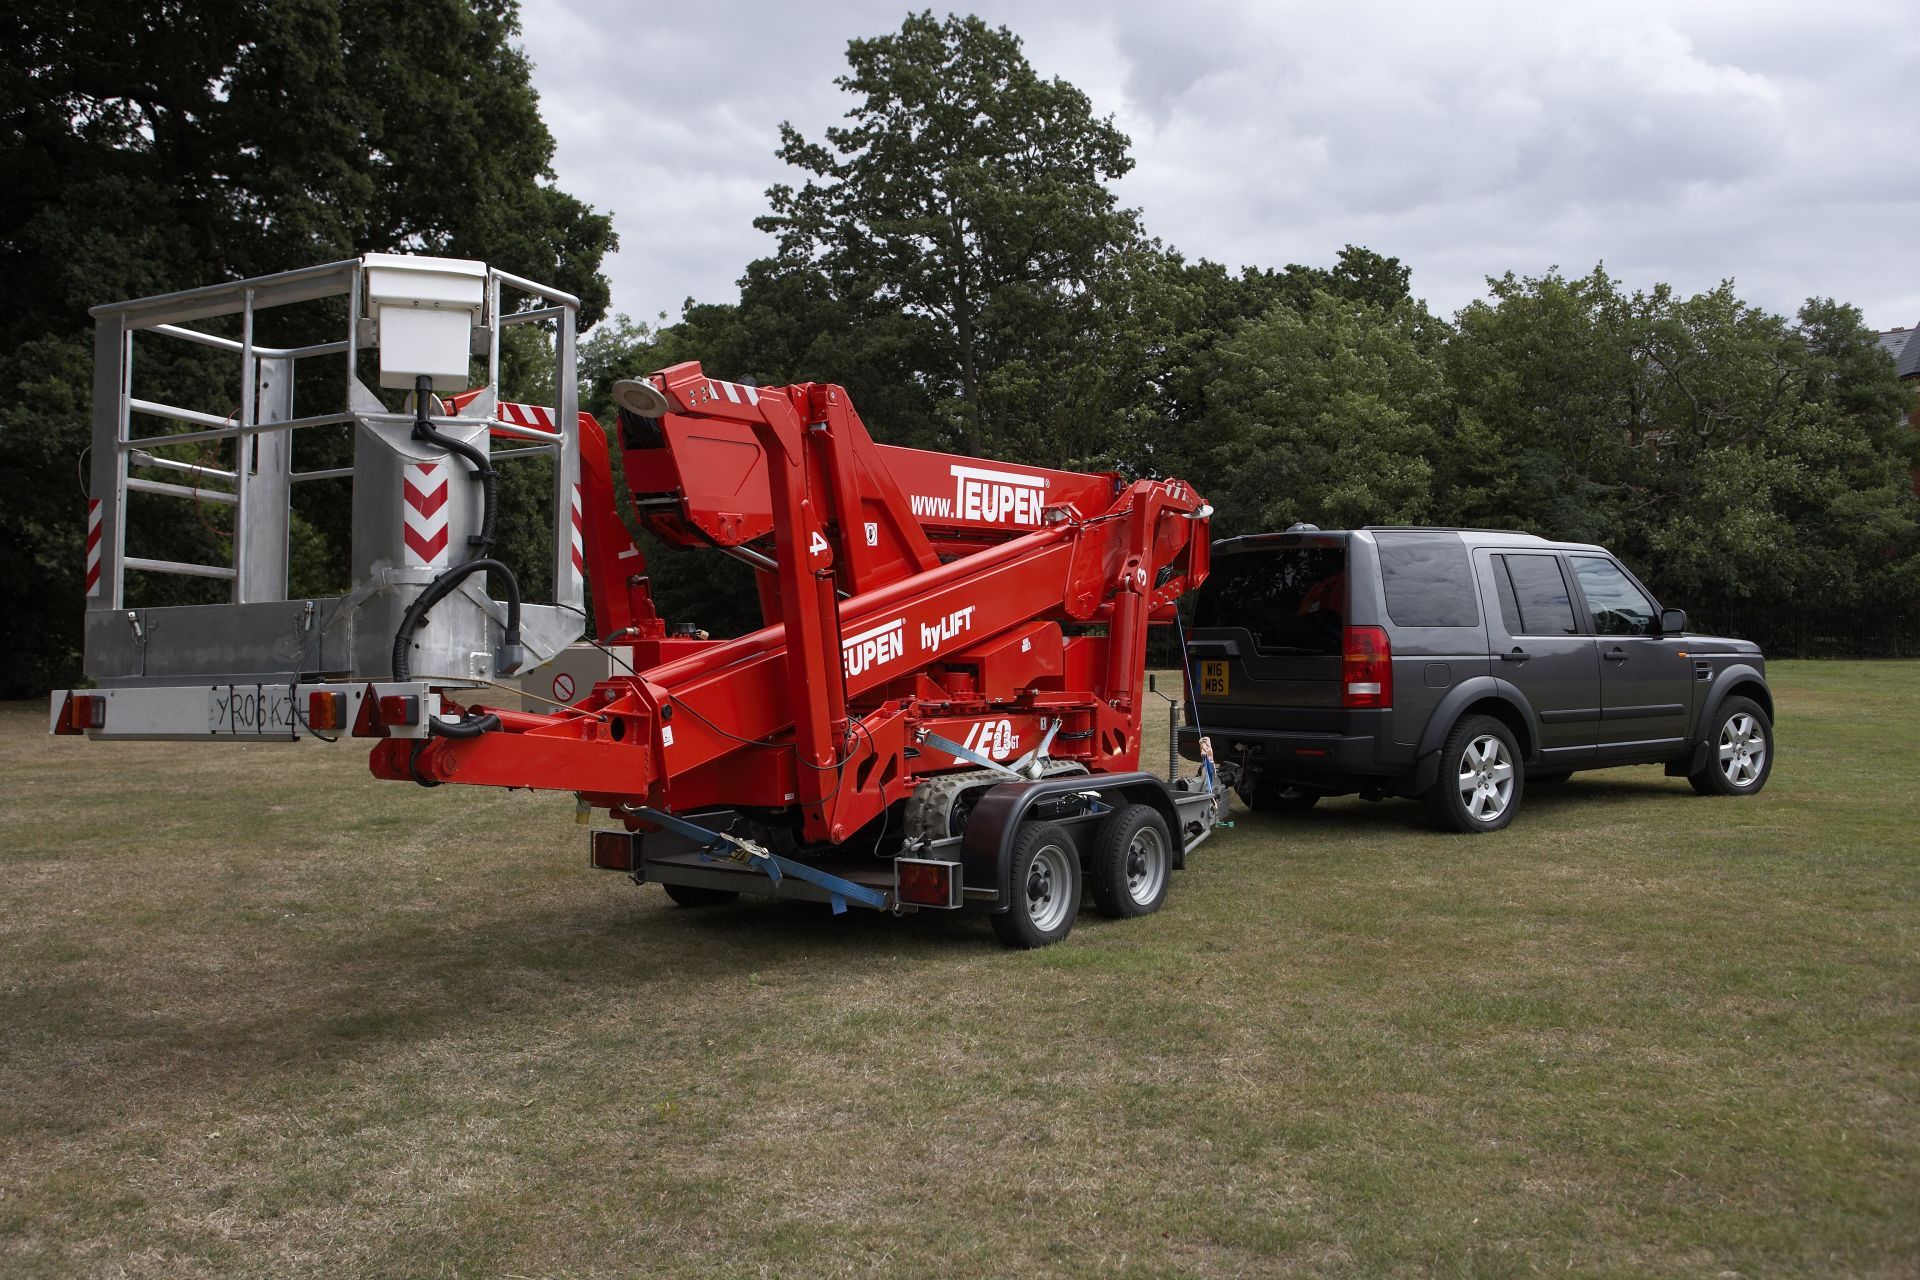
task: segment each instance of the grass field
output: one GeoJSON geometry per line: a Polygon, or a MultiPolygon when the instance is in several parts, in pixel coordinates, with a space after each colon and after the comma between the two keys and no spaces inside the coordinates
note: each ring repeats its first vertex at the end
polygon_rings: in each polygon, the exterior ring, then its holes
{"type": "Polygon", "coordinates": [[[1246,815],[1197,853],[1159,915],[1119,924],[1086,915],[1066,943],[1035,953],[1001,951],[981,918],[892,919],[765,902],[693,913],[586,866],[569,798],[374,783],[359,748],[105,744],[46,738],[40,706],[0,711],[0,1274],[129,1276],[1052,1275],[1920,1275],[1920,664],[1777,664],[1780,757],[1767,792],[1753,800],[1705,800],[1653,768],[1593,774],[1530,796],[1511,831],[1482,839],[1430,834],[1411,803],[1330,802],[1303,819],[1246,815]]]}

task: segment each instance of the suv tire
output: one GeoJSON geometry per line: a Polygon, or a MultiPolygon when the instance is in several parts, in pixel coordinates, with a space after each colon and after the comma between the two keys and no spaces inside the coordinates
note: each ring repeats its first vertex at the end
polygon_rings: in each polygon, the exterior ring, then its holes
{"type": "Polygon", "coordinates": [[[1745,697],[1729,697],[1723,702],[1703,736],[1709,751],[1706,765],[1687,779],[1695,791],[1703,795],[1732,796],[1752,795],[1762,789],[1768,780],[1774,755],[1773,730],[1769,717],[1759,705],[1745,697]]]}
{"type": "Polygon", "coordinates": [[[1478,833],[1504,829],[1510,822],[1523,796],[1524,782],[1518,746],[1511,729],[1491,716],[1473,715],[1463,718],[1448,735],[1440,754],[1438,779],[1422,796],[1427,815],[1439,830],[1458,833],[1478,833]]]}

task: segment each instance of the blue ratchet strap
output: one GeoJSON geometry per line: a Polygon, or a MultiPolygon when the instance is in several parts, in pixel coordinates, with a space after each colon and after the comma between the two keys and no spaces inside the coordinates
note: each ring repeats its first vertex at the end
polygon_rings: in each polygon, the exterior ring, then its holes
{"type": "Polygon", "coordinates": [[[649,823],[694,842],[699,848],[703,860],[726,860],[742,864],[762,872],[777,884],[787,875],[814,885],[828,893],[832,913],[844,914],[849,900],[874,909],[884,909],[888,906],[886,893],[825,872],[810,865],[774,854],[749,841],[703,827],[657,809],[642,807],[630,811],[649,823]]]}

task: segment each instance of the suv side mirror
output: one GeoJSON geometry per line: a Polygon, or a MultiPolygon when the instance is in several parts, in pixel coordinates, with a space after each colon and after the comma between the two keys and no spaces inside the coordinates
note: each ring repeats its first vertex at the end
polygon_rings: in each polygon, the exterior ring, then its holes
{"type": "Polygon", "coordinates": [[[1660,634],[1664,636],[1678,635],[1684,633],[1687,627],[1687,615],[1684,609],[1668,608],[1661,611],[1659,623],[1660,634]]]}

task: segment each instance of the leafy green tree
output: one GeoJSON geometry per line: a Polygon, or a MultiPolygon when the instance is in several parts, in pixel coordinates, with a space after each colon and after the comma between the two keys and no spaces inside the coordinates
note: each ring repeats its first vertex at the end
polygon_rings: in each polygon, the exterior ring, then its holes
{"type": "Polygon", "coordinates": [[[1464,309],[1445,358],[1456,418],[1443,458],[1441,510],[1451,519],[1526,528],[1555,536],[1607,542],[1637,565],[1664,595],[1710,616],[1766,607],[1774,611],[1855,609],[1910,600],[1920,575],[1911,477],[1916,439],[1901,418],[1908,399],[1853,308],[1813,299],[1793,321],[1740,301],[1730,283],[1686,299],[1664,286],[1629,294],[1599,268],[1580,279],[1503,277],[1490,282],[1492,298],[1464,309]]]}
{"type": "MultiPolygon", "coordinates": [[[[91,305],[380,250],[476,257],[579,293],[588,324],[603,313],[609,291],[598,264],[614,241],[610,220],[552,186],[552,139],[541,122],[524,55],[514,46],[518,7],[509,0],[304,0],[289,4],[226,0],[190,4],[29,1],[0,70],[0,291],[10,302],[0,320],[0,384],[20,389],[0,409],[0,534],[14,551],[0,565],[0,643],[10,655],[3,692],[22,695],[78,674],[84,497],[75,478],[89,435],[91,305]]],[[[226,394],[211,362],[189,358],[142,369],[153,388],[191,403],[226,394]]],[[[339,558],[347,535],[339,502],[296,529],[296,557],[339,558]]],[[[154,535],[188,559],[220,554],[218,534],[176,507],[154,535]]]]}
{"type": "Polygon", "coordinates": [[[1280,528],[1302,520],[1328,527],[1420,522],[1433,511],[1433,457],[1438,453],[1446,412],[1444,375],[1433,342],[1433,323],[1422,307],[1404,300],[1387,307],[1315,291],[1300,311],[1282,302],[1240,328],[1213,352],[1209,406],[1198,433],[1207,441],[1190,476],[1216,503],[1218,533],[1230,534],[1280,528]]]}
{"type": "Polygon", "coordinates": [[[838,299],[868,315],[899,314],[917,323],[912,338],[924,346],[912,363],[929,382],[944,429],[967,453],[1006,453],[1009,435],[1031,414],[1034,378],[1092,351],[1114,300],[1100,293],[1139,238],[1136,214],[1120,207],[1105,182],[1130,170],[1126,138],[1110,121],[1095,117],[1084,94],[1065,81],[1037,76],[1012,32],[966,16],[937,21],[925,12],[909,16],[896,34],[849,42],[850,73],[836,82],[858,98],[845,127],[830,128],[822,145],[783,125],[781,158],[814,176],[799,188],[778,184],[768,192],[773,211],[755,224],[778,235],[784,264],[819,270],[838,299]]]}

